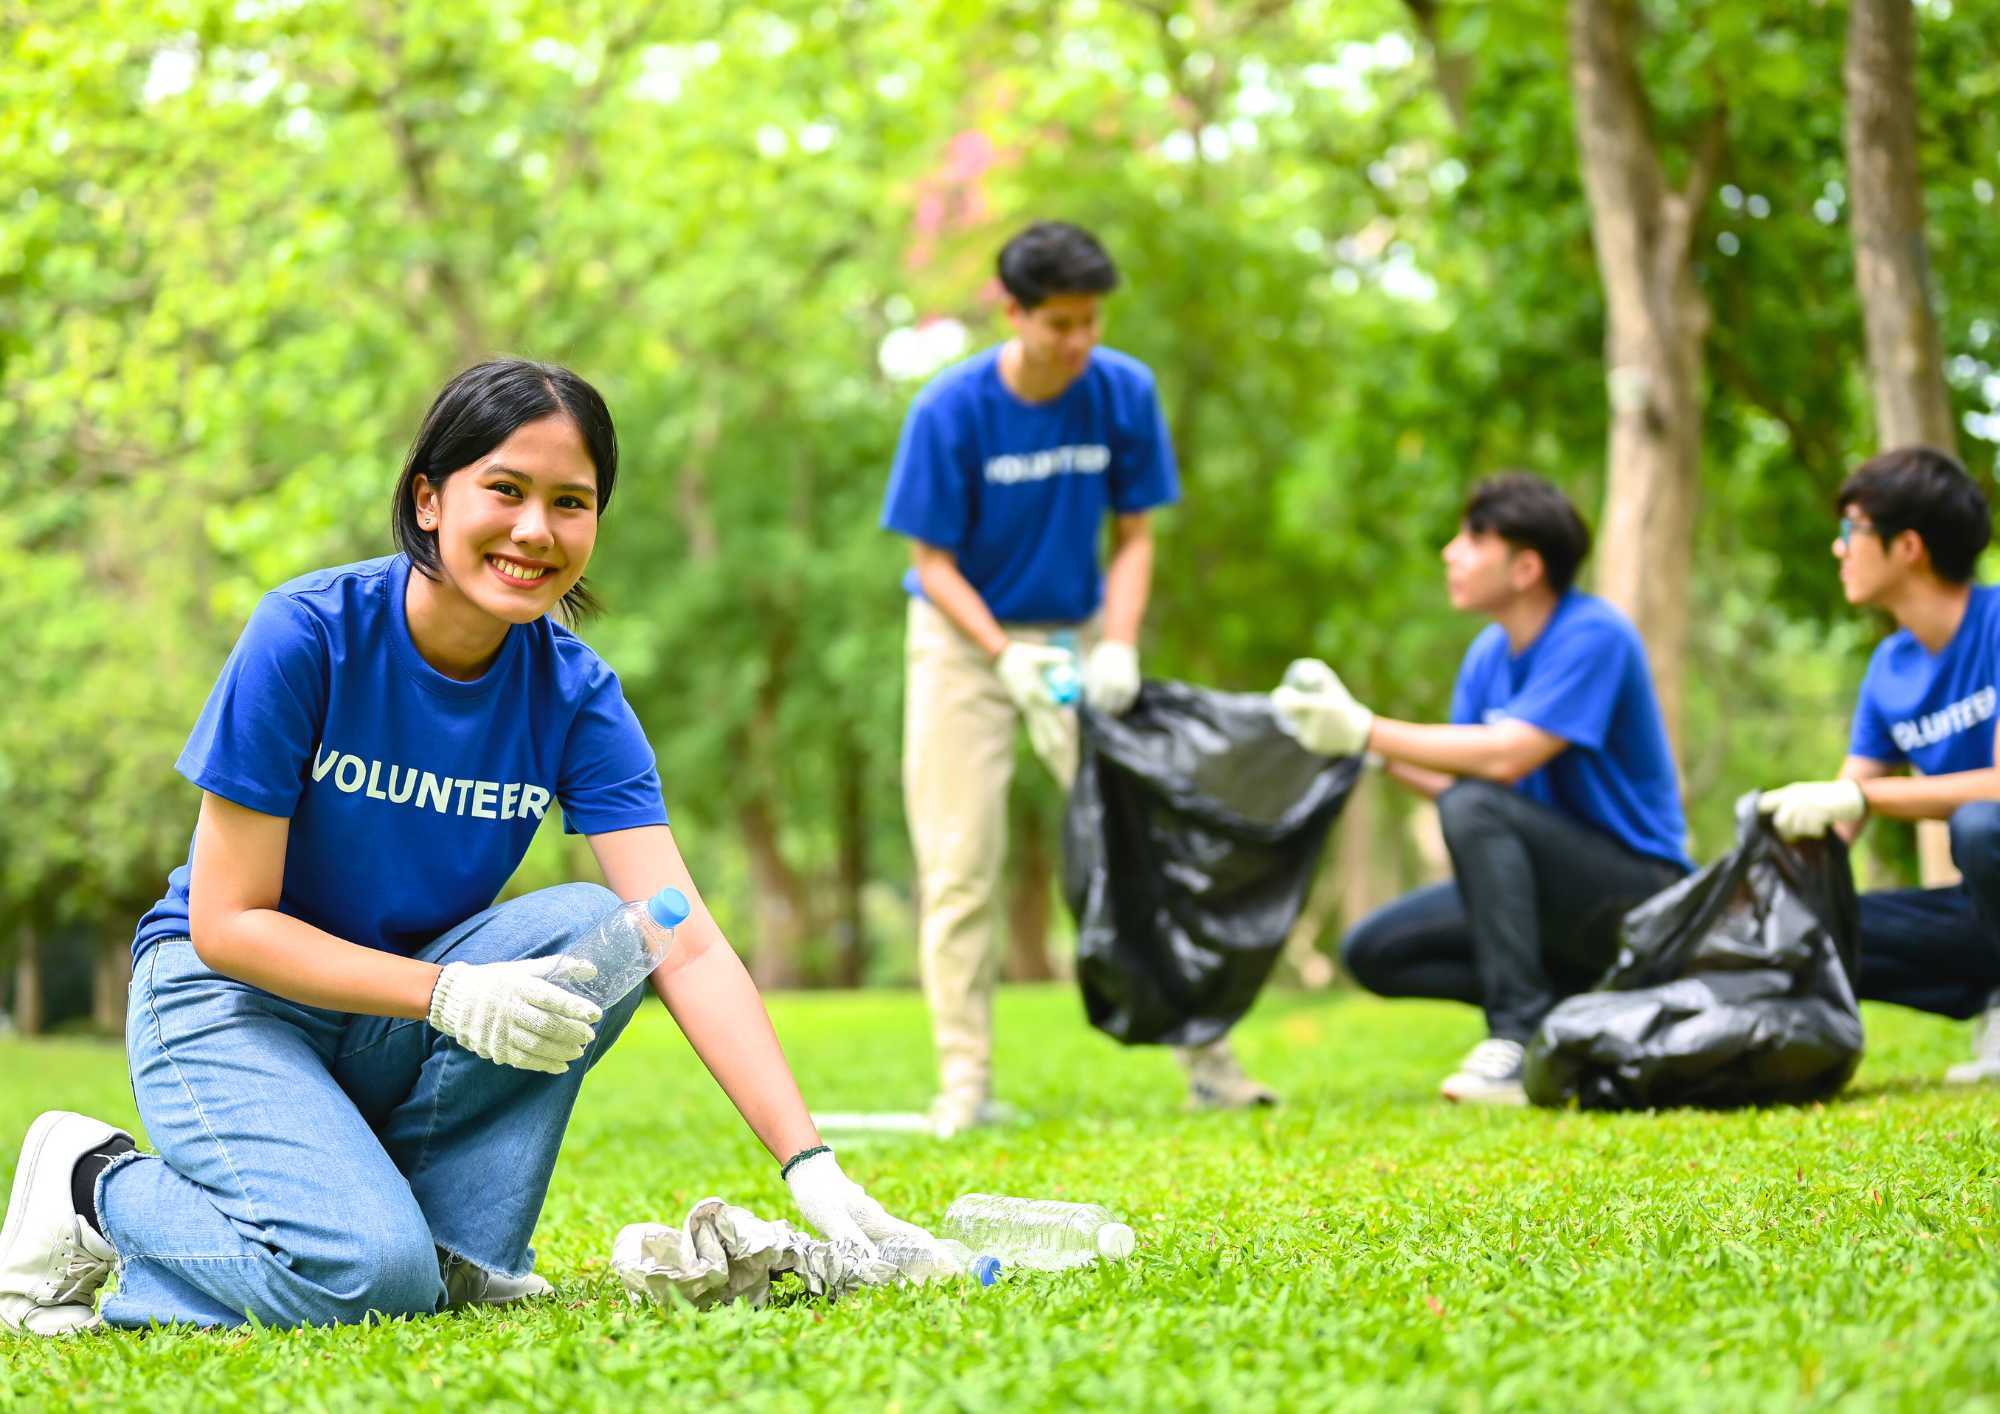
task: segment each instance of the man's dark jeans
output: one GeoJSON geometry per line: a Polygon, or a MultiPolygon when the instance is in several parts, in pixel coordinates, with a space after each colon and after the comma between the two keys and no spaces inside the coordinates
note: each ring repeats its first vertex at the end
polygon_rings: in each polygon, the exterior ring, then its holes
{"type": "Polygon", "coordinates": [[[1357,982],[1380,995],[1452,999],[1483,1007],[1492,1036],[1525,1042],[1559,1000],[1592,987],[1616,956],[1618,922],[1629,909],[1683,877],[1681,865],[1630,850],[1608,834],[1503,786],[1464,779],[1438,797],[1439,814],[1455,880],[1421,889],[1363,918],[1342,943],[1342,960],[1357,982]]]}
{"type": "Polygon", "coordinates": [[[2000,987],[2000,802],[1977,802],[1962,806],[1950,817],[1951,850],[1964,882],[1947,888],[1890,890],[1867,893],[1860,898],[1861,962],[1857,991],[1862,999],[1886,1001],[1962,1020],[2000,1001],[1994,994],[2000,987]]]}

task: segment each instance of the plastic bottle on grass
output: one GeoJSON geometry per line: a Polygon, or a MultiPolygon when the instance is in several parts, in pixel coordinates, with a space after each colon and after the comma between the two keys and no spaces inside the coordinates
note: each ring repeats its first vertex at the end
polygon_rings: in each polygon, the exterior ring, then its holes
{"type": "Polygon", "coordinates": [[[914,1239],[893,1238],[879,1245],[879,1257],[894,1266],[914,1285],[942,1279],[975,1278],[981,1286],[992,1286],[998,1278],[1003,1264],[996,1258],[985,1254],[975,1254],[962,1243],[948,1240],[929,1243],[914,1239]]]}
{"type": "Polygon", "coordinates": [[[681,891],[669,885],[649,899],[627,902],[604,917],[592,932],[566,955],[589,962],[597,973],[588,979],[558,978],[561,986],[606,1008],[624,997],[665,961],[673,947],[676,927],[690,915],[689,901],[681,891]]]}
{"type": "Polygon", "coordinates": [[[1135,1232],[1100,1205],[968,1193],[952,1203],[945,1216],[942,1230],[975,1249],[993,1254],[1008,1265],[1043,1270],[1057,1270],[1088,1264],[1102,1258],[1121,1260],[1131,1255],[1136,1245],[1135,1232]]]}
{"type": "Polygon", "coordinates": [[[1075,633],[1068,630],[1060,630],[1051,636],[1050,645],[1069,653],[1068,661],[1058,664],[1053,664],[1044,670],[1044,680],[1056,705],[1064,707],[1071,706],[1080,700],[1083,686],[1081,676],[1075,665],[1077,642],[1075,633]]]}

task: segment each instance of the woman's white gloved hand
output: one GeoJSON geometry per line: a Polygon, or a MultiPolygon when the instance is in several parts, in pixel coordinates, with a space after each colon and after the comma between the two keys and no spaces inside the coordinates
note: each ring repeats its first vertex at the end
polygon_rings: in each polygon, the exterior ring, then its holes
{"type": "Polygon", "coordinates": [[[556,985],[558,979],[586,980],[597,970],[583,959],[558,956],[496,963],[452,963],[444,967],[434,987],[428,1017],[431,1025],[476,1055],[504,1066],[558,1075],[581,1056],[594,1037],[603,1012],[597,1005],[556,985]]]}
{"type": "Polygon", "coordinates": [[[934,1246],[936,1240],[924,1229],[890,1216],[882,1206],[842,1172],[832,1151],[823,1147],[787,1164],[784,1178],[805,1221],[829,1241],[854,1243],[873,1256],[880,1242],[899,1237],[934,1246]]]}

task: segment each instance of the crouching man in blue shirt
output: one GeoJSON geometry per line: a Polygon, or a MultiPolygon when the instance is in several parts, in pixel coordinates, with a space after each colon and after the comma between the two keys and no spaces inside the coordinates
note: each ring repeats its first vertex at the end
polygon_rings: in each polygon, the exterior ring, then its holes
{"type": "Polygon", "coordinates": [[[1797,783],[1764,793],[1760,805],[1787,838],[1814,837],[1833,829],[1851,841],[1872,813],[1903,820],[1948,819],[1952,854],[1963,881],[1947,888],[1876,891],[1862,896],[1859,995],[1960,1019],[1981,1015],[1971,1060],[1948,1069],[1947,1082],[2000,1082],[2000,759],[1996,759],[1995,711],[2000,698],[2000,589],[1970,582],[1979,556],[1991,537],[1990,510],[1983,494],[1954,459],[1930,448],[1910,447],[1884,452],[1858,468],[1838,492],[1839,533],[1832,547],[1847,602],[1886,610],[1897,625],[1872,656],[1854,710],[1849,753],[1835,781],[1797,783]],[[1891,775],[1907,765],[1922,775],[1891,775]]]}
{"type": "Polygon", "coordinates": [[[1410,894],[1363,919],[1342,943],[1342,959],[1355,979],[1379,995],[1447,998],[1483,1007],[1489,1032],[1442,1084],[1444,1098],[1461,1102],[1522,1105],[1524,1044],[1558,1000],[1592,986],[1615,956],[1617,925],[1626,911],[1688,872],[1677,774],[1640,640],[1632,625],[1607,603],[1570,587],[1591,542],[1586,524],[1561,491],[1538,477],[1513,472],[1479,483],[1468,498],[1459,532],[1442,550],[1452,606],[1492,618],[1462,660],[1448,726],[1382,719],[1355,701],[1330,667],[1314,659],[1295,663],[1272,699],[1279,716],[1307,748],[1332,756],[1374,751],[1399,782],[1436,801],[1454,878],[1410,894]]]}

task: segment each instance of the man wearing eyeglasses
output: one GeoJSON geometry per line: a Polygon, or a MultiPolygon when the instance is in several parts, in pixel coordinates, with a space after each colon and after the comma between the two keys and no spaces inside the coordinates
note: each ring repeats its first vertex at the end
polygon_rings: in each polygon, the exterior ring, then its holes
{"type": "Polygon", "coordinates": [[[1759,804],[1785,838],[1817,837],[1832,829],[1851,842],[1872,814],[1903,820],[1945,819],[1962,883],[1944,888],[1877,891],[1862,896],[1859,995],[1960,1019],[1980,1017],[1972,1059],[1947,1070],[1948,1083],[2000,1082],[2000,757],[1996,757],[1996,706],[2000,706],[2000,588],[1972,583],[1976,563],[1992,534],[1988,501],[1955,459],[1931,448],[1907,447],[1882,453],[1859,467],[1837,493],[1841,527],[1833,549],[1847,602],[1885,610],[1898,626],[1872,656],[1853,714],[1850,751],[1835,781],[1797,783],[1764,793],[1759,804]]]}

